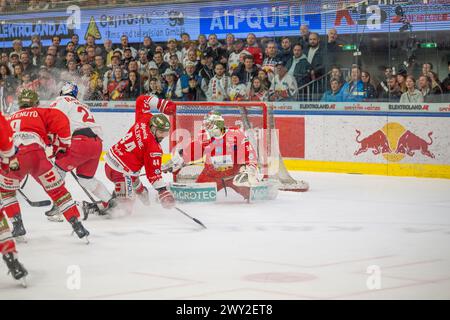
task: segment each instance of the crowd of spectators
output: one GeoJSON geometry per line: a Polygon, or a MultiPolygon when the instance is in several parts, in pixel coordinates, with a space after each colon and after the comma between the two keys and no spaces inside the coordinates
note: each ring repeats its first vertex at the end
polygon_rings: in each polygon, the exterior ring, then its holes
{"type": "Polygon", "coordinates": [[[58,94],[59,85],[64,81],[74,81],[80,88],[80,98],[84,100],[133,100],[141,94],[152,94],[162,98],[187,101],[286,101],[303,100],[300,94],[312,81],[323,79],[325,84],[316,100],[331,102],[348,101],[441,102],[445,93],[450,92],[450,77],[440,82],[431,62],[423,63],[421,75],[416,80],[405,71],[394,74],[392,68],[386,67],[382,82],[374,83],[369,72],[356,65],[346,66],[350,71],[347,80],[339,66],[332,65],[336,60],[333,56],[342,50],[337,43],[338,36],[335,29],[329,30],[323,45],[318,34],[309,31],[307,26],[301,26],[299,38],[283,37],[277,41],[269,38],[258,39],[251,33],[244,39],[237,39],[230,33],[222,43],[215,34],[202,35],[192,40],[189,34],[183,33],[179,40],[171,38],[164,44],[154,43],[150,37],[145,37],[141,44],[130,44],[126,35],[122,35],[120,45],[114,46],[109,38],[98,44],[93,36],[88,36],[85,44],[80,45],[78,36],[74,35],[66,45],[62,46],[60,37],[54,35],[51,46],[43,47],[39,36],[32,37],[31,46],[24,48],[20,39],[14,40],[12,51],[1,49],[0,72],[0,96],[8,102],[13,100],[21,89],[30,88],[37,90],[42,100],[51,99],[58,94]]]}

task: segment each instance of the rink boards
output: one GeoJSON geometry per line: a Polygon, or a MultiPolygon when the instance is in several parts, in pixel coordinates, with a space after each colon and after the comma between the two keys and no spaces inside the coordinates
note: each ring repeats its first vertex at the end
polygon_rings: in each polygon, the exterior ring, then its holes
{"type": "MultiPolygon", "coordinates": [[[[362,103],[358,104],[340,103],[331,104],[317,103],[292,103],[275,104],[275,120],[280,138],[280,148],[288,169],[309,171],[402,176],[450,178],[450,103],[407,105],[380,103],[362,103]]],[[[134,117],[133,105],[121,102],[120,106],[106,108],[96,103],[92,105],[96,120],[103,126],[105,150],[120,139],[133,123],[134,117]]],[[[167,140],[163,146],[164,152],[168,152],[167,140]]]]}

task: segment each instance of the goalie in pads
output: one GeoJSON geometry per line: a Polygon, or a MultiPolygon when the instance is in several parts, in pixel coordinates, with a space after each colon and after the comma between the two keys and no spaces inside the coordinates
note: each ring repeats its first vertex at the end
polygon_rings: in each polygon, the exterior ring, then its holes
{"type": "Polygon", "coordinates": [[[172,172],[176,174],[182,167],[198,161],[200,159],[204,159],[205,165],[203,170],[196,179],[196,183],[216,182],[218,191],[225,187],[230,187],[242,196],[247,200],[250,196],[250,187],[257,185],[260,180],[257,167],[257,155],[245,134],[237,127],[225,127],[225,121],[219,111],[212,111],[205,118],[203,124],[204,128],[200,133],[198,138],[190,143],[184,148],[180,149],[176,149],[171,160],[162,166],[163,172],[172,172]]]}

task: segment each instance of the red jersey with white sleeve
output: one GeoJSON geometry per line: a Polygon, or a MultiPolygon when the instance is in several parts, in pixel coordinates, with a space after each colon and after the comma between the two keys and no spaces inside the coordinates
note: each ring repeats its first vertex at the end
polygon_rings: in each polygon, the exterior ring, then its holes
{"type": "Polygon", "coordinates": [[[205,164],[204,173],[213,177],[223,177],[236,175],[239,171],[242,165],[257,167],[256,152],[243,132],[239,128],[231,127],[225,130],[224,136],[218,137],[212,137],[206,140],[207,135],[203,134],[197,140],[190,143],[187,148],[183,148],[183,158],[185,162],[190,162],[205,157],[205,164]]]}
{"type": "Polygon", "coordinates": [[[119,142],[112,146],[106,156],[106,162],[112,169],[129,176],[139,176],[140,170],[145,166],[146,175],[149,181],[156,190],[166,186],[161,174],[161,160],[163,152],[161,147],[150,130],[150,123],[147,121],[137,121],[130,129],[124,138],[122,138],[119,142]]]}
{"type": "Polygon", "coordinates": [[[99,138],[102,138],[102,130],[100,125],[96,123],[93,115],[90,111],[89,107],[81,102],[77,99],[73,97],[69,96],[59,96],[51,103],[50,107],[55,108],[61,111],[68,117],[70,122],[70,126],[72,134],[76,131],[80,129],[90,128],[99,138]]]}
{"type": "Polygon", "coordinates": [[[0,116],[0,158],[9,158],[15,155],[15,149],[13,141],[13,132],[9,123],[4,117],[1,113],[0,116]]]}
{"type": "MultiPolygon", "coordinates": [[[[143,119],[141,118],[145,115],[151,115],[151,109],[156,108],[160,112],[167,115],[173,115],[176,110],[176,104],[172,101],[165,99],[161,99],[157,97],[148,95],[140,95],[136,101],[136,111],[135,109],[136,117],[136,122],[143,119]]],[[[151,117],[149,118],[144,119],[149,121],[151,117]]]]}
{"type": "Polygon", "coordinates": [[[44,148],[46,145],[57,144],[61,147],[68,147],[71,143],[71,139],[70,122],[66,115],[58,109],[33,107],[20,110],[7,117],[8,120],[14,132],[13,135],[13,139],[16,146],[25,145],[38,144],[44,148]],[[54,140],[50,142],[49,135],[54,135],[54,140]]]}

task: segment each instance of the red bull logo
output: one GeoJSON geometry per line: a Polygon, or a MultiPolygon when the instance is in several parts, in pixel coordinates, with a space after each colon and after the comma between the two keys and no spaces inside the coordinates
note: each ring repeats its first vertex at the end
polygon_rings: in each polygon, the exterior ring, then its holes
{"type": "Polygon", "coordinates": [[[402,160],[406,156],[413,157],[418,152],[427,157],[431,158],[435,158],[435,156],[429,149],[429,147],[433,142],[432,136],[433,132],[428,133],[428,141],[420,137],[409,130],[406,130],[400,123],[387,123],[383,128],[364,138],[360,139],[361,134],[360,130],[356,130],[357,135],[355,140],[360,144],[359,148],[355,151],[354,155],[357,156],[367,151],[371,150],[374,155],[382,154],[385,159],[392,162],[397,162],[402,160]]]}

